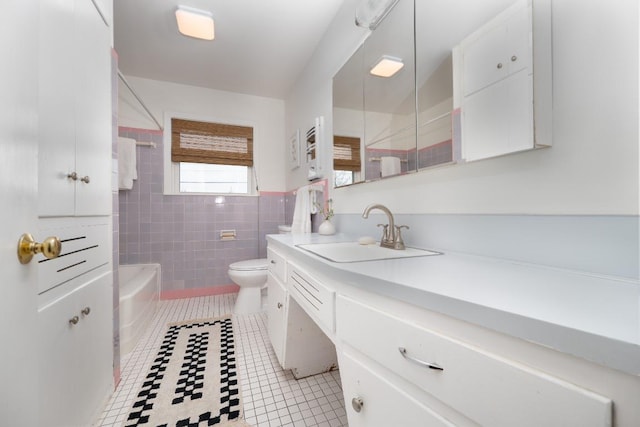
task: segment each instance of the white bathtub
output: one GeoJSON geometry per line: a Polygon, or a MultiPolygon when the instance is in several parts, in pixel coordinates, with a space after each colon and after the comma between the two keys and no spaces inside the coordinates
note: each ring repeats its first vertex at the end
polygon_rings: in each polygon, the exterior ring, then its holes
{"type": "Polygon", "coordinates": [[[119,284],[120,344],[121,354],[124,355],[133,349],[152,318],[155,312],[160,292],[160,264],[138,264],[134,265],[119,265],[119,284]]]}

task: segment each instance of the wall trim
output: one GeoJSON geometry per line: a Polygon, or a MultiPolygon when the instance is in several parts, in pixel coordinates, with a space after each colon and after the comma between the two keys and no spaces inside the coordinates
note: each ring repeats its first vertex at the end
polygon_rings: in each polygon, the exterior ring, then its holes
{"type": "Polygon", "coordinates": [[[166,300],[181,299],[197,297],[217,295],[231,293],[237,293],[240,288],[238,285],[232,284],[228,284],[230,285],[215,286],[204,288],[199,288],[183,289],[162,291],[160,294],[160,300],[166,300]]]}
{"type": "Polygon", "coordinates": [[[155,134],[159,135],[163,135],[163,131],[162,130],[152,129],[141,128],[131,127],[119,126],[118,129],[119,132],[141,132],[155,134]]]}

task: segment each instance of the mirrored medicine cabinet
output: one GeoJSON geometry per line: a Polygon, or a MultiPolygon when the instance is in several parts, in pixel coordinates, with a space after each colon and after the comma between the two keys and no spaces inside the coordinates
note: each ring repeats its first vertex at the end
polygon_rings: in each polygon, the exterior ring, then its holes
{"type": "Polygon", "coordinates": [[[550,0],[399,0],[339,70],[333,80],[334,183],[336,187],[410,173],[440,165],[461,163],[505,155],[551,145],[551,59],[550,0]],[[386,77],[374,69],[381,60],[397,70],[386,77]]]}

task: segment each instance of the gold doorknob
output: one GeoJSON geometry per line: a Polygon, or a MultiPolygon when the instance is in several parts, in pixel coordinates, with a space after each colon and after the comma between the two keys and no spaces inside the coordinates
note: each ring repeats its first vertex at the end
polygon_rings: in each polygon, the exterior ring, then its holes
{"type": "Polygon", "coordinates": [[[25,233],[19,239],[17,252],[20,263],[25,264],[29,263],[35,254],[42,253],[46,258],[50,259],[58,257],[61,252],[61,243],[58,237],[48,237],[41,243],[37,243],[29,233],[25,233]]]}

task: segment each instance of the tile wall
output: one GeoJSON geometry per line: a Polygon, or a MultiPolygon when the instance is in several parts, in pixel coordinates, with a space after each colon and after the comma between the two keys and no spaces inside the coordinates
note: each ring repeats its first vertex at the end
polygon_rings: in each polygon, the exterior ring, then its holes
{"type": "Polygon", "coordinates": [[[134,183],[132,190],[120,190],[119,195],[119,264],[161,263],[163,292],[198,289],[233,284],[227,274],[228,264],[247,259],[266,257],[266,234],[278,233],[277,226],[285,223],[285,193],[262,193],[259,197],[229,196],[218,198],[208,195],[163,195],[163,136],[161,131],[120,127],[118,131],[120,136],[132,138],[139,142],[152,142],[156,144],[156,148],[137,146],[137,162],[138,178],[134,183]],[[237,239],[232,241],[220,241],[220,230],[236,229],[237,239]]]}

